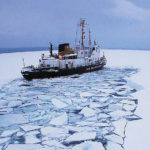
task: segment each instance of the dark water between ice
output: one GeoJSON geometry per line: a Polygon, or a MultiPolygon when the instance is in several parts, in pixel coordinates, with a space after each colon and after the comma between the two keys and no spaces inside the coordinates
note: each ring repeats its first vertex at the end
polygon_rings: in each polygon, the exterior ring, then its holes
{"type": "Polygon", "coordinates": [[[131,76],[137,72],[137,70],[132,68],[126,68],[122,69],[114,68],[115,69],[106,68],[100,71],[78,75],[48,79],[41,79],[33,80],[29,82],[23,79],[17,79],[6,85],[0,90],[0,149],[6,150],[17,149],[31,149],[35,150],[58,149],[74,149],[86,142],[91,140],[94,144],[101,143],[106,150],[117,149],[117,150],[124,149],[124,141],[126,137],[125,132],[129,121],[134,121],[140,119],[135,112],[139,101],[131,96],[137,90],[127,84],[126,78],[131,76]]]}

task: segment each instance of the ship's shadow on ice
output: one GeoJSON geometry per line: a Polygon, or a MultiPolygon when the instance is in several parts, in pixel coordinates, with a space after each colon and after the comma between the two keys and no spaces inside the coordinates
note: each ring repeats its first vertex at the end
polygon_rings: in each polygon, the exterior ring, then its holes
{"type": "Polygon", "coordinates": [[[141,119],[140,117],[136,115],[136,109],[138,105],[138,100],[131,95],[139,90],[136,86],[131,86],[134,84],[128,84],[127,78],[138,72],[138,70],[133,68],[106,68],[103,70],[83,74],[57,78],[47,79],[36,79],[31,81],[27,81],[21,78],[13,81],[1,88],[0,93],[0,148],[7,149],[19,148],[20,144],[28,145],[29,143],[35,149],[35,144],[39,146],[37,149],[43,148],[66,149],[82,149],[89,146],[93,147],[101,144],[102,148],[108,150],[113,149],[124,149],[124,146],[126,127],[130,121],[135,121],[141,119]]]}

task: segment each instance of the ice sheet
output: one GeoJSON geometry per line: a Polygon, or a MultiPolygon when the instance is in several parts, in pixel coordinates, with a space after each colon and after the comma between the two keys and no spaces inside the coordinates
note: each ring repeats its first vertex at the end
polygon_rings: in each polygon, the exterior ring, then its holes
{"type": "MultiPolygon", "coordinates": [[[[122,137],[126,136],[123,145],[116,144],[120,139],[110,136],[107,142],[107,146],[103,145],[108,149],[122,149],[123,147],[128,150],[136,149],[137,150],[146,149],[149,147],[150,131],[149,124],[150,120],[149,115],[149,109],[150,103],[149,99],[150,95],[149,77],[150,71],[148,64],[150,64],[150,52],[148,51],[105,50],[105,54],[108,62],[105,70],[92,73],[80,75],[76,78],[59,78],[48,80],[36,80],[32,82],[27,82],[22,79],[20,72],[22,65],[21,60],[23,56],[27,64],[36,64],[40,56],[41,52],[29,52],[23,53],[1,54],[0,57],[0,66],[1,72],[0,81],[1,85],[0,94],[0,115],[0,126],[3,127],[0,134],[4,133],[8,130],[20,130],[17,134],[13,133],[13,137],[7,136],[15,143],[20,143],[24,141],[26,132],[32,132],[28,129],[24,130],[18,126],[23,126],[29,122],[34,126],[42,126],[41,129],[42,132],[36,135],[41,142],[44,138],[48,140],[55,136],[58,138],[61,134],[61,138],[57,141],[61,145],[63,141],[77,132],[86,130],[89,132],[96,132],[100,143],[106,143],[100,138],[112,132],[122,137]],[[69,128],[62,131],[65,128],[66,124],[73,126],[75,130],[69,130],[69,128]],[[57,118],[57,117],[61,116],[60,110],[62,114],[67,113],[67,117],[57,118]],[[55,135],[53,128],[57,129],[55,125],[59,126],[58,130],[55,135]],[[134,120],[138,120],[139,121],[129,122],[126,127],[126,121],[131,121],[134,120]],[[139,72],[135,73],[135,68],[137,68],[139,72]],[[83,114],[79,114],[86,108],[83,114]],[[4,132],[3,132],[3,128],[7,128],[4,132]],[[51,96],[47,94],[51,92],[51,96]],[[47,125],[51,127],[43,127],[47,125]],[[90,131],[89,126],[92,126],[90,131]],[[12,62],[10,63],[3,63],[5,62],[12,62]],[[52,124],[49,123],[53,120],[52,124]],[[99,133],[97,127],[99,127],[99,133]],[[44,136],[43,139],[40,137],[44,136]]],[[[16,149],[21,145],[13,144],[7,147],[16,149]]],[[[32,137],[28,137],[28,139],[33,138],[32,133],[27,133],[32,137]]],[[[2,144],[7,143],[4,136],[2,144]]],[[[44,147],[37,147],[41,150],[44,147]]],[[[69,149],[74,145],[70,145],[69,149]]],[[[51,148],[54,149],[53,145],[51,148]]],[[[34,130],[39,130],[38,128],[34,130]]]]}

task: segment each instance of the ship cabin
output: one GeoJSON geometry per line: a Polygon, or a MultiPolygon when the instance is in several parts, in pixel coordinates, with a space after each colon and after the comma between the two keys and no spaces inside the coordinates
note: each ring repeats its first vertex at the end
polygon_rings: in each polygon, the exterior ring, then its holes
{"type": "Polygon", "coordinates": [[[77,54],[70,54],[62,56],[62,58],[63,60],[68,59],[77,59],[77,54]]]}

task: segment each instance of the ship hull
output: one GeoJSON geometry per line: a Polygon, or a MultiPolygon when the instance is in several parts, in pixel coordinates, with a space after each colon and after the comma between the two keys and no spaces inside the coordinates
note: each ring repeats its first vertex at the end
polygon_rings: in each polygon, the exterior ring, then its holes
{"type": "Polygon", "coordinates": [[[79,67],[70,69],[58,69],[44,68],[40,68],[34,69],[31,71],[21,71],[21,73],[26,80],[38,79],[45,78],[52,78],[62,76],[66,76],[75,74],[79,74],[95,71],[103,69],[103,68],[105,64],[101,64],[97,65],[83,67],[79,67]]]}

